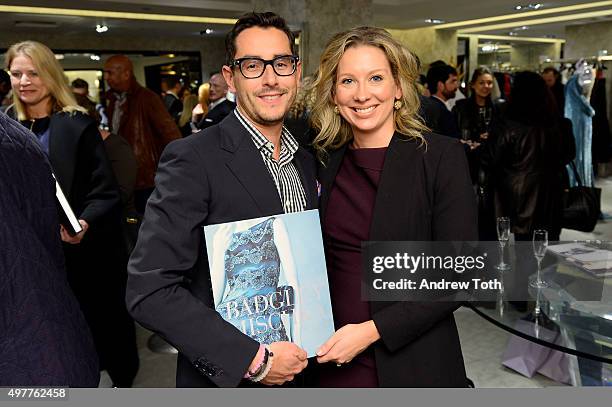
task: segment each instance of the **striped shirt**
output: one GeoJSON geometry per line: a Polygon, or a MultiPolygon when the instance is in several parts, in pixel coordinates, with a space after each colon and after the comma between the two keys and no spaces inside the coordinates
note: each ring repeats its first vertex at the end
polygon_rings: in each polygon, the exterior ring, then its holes
{"type": "Polygon", "coordinates": [[[264,163],[273,179],[283,206],[284,212],[287,213],[304,211],[306,208],[306,194],[298,171],[293,160],[295,152],[298,150],[298,143],[288,130],[283,126],[281,133],[281,143],[279,161],[273,159],[274,145],[236,108],[234,112],[239,121],[250,134],[252,140],[256,147],[260,152],[264,163]]]}

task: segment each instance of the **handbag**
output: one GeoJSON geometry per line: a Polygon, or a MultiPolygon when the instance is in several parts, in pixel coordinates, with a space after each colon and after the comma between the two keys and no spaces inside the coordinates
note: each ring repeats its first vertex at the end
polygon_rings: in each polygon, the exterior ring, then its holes
{"type": "Polygon", "coordinates": [[[578,184],[578,185],[565,190],[563,196],[563,207],[561,225],[562,228],[575,230],[585,232],[592,232],[600,216],[600,207],[601,189],[599,188],[584,186],[576,168],[575,164],[572,160],[570,164],[578,184]]]}

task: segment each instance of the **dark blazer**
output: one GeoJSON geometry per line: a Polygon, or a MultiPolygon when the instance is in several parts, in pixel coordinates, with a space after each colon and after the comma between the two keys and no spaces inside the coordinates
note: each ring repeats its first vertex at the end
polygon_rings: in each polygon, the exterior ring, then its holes
{"type": "Polygon", "coordinates": [[[97,387],[99,380],[98,358],[89,329],[67,281],[59,233],[58,213],[55,198],[55,183],[52,178],[50,165],[35,136],[0,112],[0,203],[0,386],[50,386],[97,387]]]}
{"type": "MultiPolygon", "coordinates": [[[[397,133],[390,142],[377,191],[369,237],[373,241],[474,241],[478,239],[476,203],[469,176],[464,150],[459,142],[437,134],[426,134],[427,148],[416,141],[401,139],[397,133]]],[[[371,302],[371,316],[381,336],[374,346],[379,383],[380,387],[466,387],[467,383],[459,339],[453,315],[459,303],[427,302],[371,302]]],[[[330,153],[328,165],[319,169],[319,179],[322,185],[322,193],[320,207],[321,219],[324,219],[330,193],[347,146],[330,153]]]]}
{"type": "Polygon", "coordinates": [[[206,114],[200,121],[197,125],[198,129],[204,129],[219,123],[235,109],[236,104],[228,100],[226,100],[217,105],[206,114]]]}
{"type": "Polygon", "coordinates": [[[168,112],[177,124],[182,113],[183,108],[183,104],[179,98],[172,94],[168,93],[164,95],[163,101],[166,108],[168,112]]]}
{"type": "Polygon", "coordinates": [[[425,123],[427,127],[434,131],[439,128],[439,123],[441,112],[440,108],[437,103],[431,100],[431,98],[425,96],[419,95],[420,106],[419,110],[419,114],[425,123]]]}
{"type": "MultiPolygon", "coordinates": [[[[56,113],[51,116],[49,147],[49,159],[57,179],[77,217],[86,220],[91,226],[100,220],[118,205],[120,200],[116,182],[104,146],[103,141],[97,129],[96,122],[88,116],[77,112],[72,114],[64,113],[56,113]]],[[[93,228],[86,233],[94,232],[93,228]]]]}
{"type": "MultiPolygon", "coordinates": [[[[436,97],[432,96],[429,99],[437,111],[437,122],[433,122],[431,128],[433,132],[446,136],[454,138],[459,138],[461,137],[459,129],[454,116],[448,109],[445,103],[436,97]]],[[[435,109],[432,106],[430,110],[435,109]]]]}
{"type": "MultiPolygon", "coordinates": [[[[134,318],[144,326],[156,332],[179,350],[177,373],[177,387],[234,387],[241,384],[242,378],[258,349],[258,343],[224,320],[214,309],[209,270],[202,226],[284,213],[275,184],[249,134],[234,114],[230,115],[220,123],[190,137],[171,143],[163,153],[156,177],[156,187],[148,202],[137,245],[129,262],[127,300],[128,306],[134,318]]],[[[306,193],[308,209],[317,208],[317,201],[314,159],[300,147],[293,157],[306,193]]]]}

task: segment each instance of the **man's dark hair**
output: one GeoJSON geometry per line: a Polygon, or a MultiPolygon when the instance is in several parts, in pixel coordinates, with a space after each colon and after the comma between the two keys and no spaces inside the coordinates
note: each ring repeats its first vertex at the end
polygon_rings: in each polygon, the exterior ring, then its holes
{"type": "Polygon", "coordinates": [[[10,77],[8,73],[3,69],[0,69],[0,83],[10,83],[10,77]]]}
{"type": "Polygon", "coordinates": [[[295,56],[295,38],[284,19],[278,15],[272,12],[264,12],[260,13],[256,12],[252,12],[245,14],[238,19],[232,29],[227,35],[225,40],[226,50],[226,64],[230,65],[234,59],[236,52],[236,39],[241,32],[249,28],[256,27],[260,27],[265,28],[269,27],[276,28],[282,31],[287,35],[291,51],[295,56]]]}
{"type": "Polygon", "coordinates": [[[168,89],[173,89],[176,85],[180,83],[178,78],[174,76],[169,76],[164,78],[161,80],[168,85],[168,89]]]}
{"type": "Polygon", "coordinates": [[[427,85],[428,89],[433,96],[437,91],[437,86],[438,82],[445,83],[451,75],[457,76],[457,72],[455,68],[445,64],[446,65],[436,65],[430,68],[427,73],[427,85]]]}
{"type": "Polygon", "coordinates": [[[72,88],[81,89],[87,89],[88,91],[88,83],[84,80],[80,78],[76,78],[78,79],[73,80],[71,84],[72,88]]]}

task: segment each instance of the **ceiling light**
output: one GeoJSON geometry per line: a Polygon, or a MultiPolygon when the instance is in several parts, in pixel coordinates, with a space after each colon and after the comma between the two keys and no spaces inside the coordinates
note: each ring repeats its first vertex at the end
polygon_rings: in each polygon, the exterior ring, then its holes
{"type": "Polygon", "coordinates": [[[206,17],[183,15],[173,15],[146,13],[124,12],[100,10],[71,9],[63,8],[20,6],[0,5],[0,12],[31,14],[38,14],[89,17],[106,18],[127,19],[157,21],[168,21],[189,23],[212,24],[224,24],[233,25],[237,19],[233,18],[226,18],[206,17]]]}
{"type": "Polygon", "coordinates": [[[608,16],[612,15],[612,9],[606,9],[608,10],[603,10],[581,13],[541,18],[537,19],[518,21],[497,24],[485,25],[481,25],[476,27],[460,29],[459,33],[474,33],[487,31],[500,30],[516,27],[517,24],[528,23],[530,26],[560,22],[580,20],[580,19],[597,17],[608,16]]]}
{"type": "Polygon", "coordinates": [[[109,29],[109,27],[105,25],[101,25],[99,24],[97,25],[96,26],[96,32],[101,33],[107,32],[109,29]]]}
{"type": "Polygon", "coordinates": [[[54,55],[57,60],[63,60],[65,58],[64,54],[56,54],[54,55]]]}
{"type": "Polygon", "coordinates": [[[577,11],[582,11],[587,9],[608,7],[612,6],[612,0],[608,0],[604,1],[600,1],[553,8],[541,9],[530,11],[526,11],[517,15],[516,13],[489,17],[442,24],[435,28],[442,29],[476,25],[500,21],[537,16],[570,12],[577,11]]]}
{"type": "Polygon", "coordinates": [[[213,33],[213,29],[207,28],[205,30],[205,34],[211,34],[213,33]]]}
{"type": "Polygon", "coordinates": [[[518,5],[514,7],[514,10],[518,11],[525,10],[537,10],[543,7],[543,4],[539,3],[529,3],[531,4],[523,5],[518,5]]]}
{"type": "Polygon", "coordinates": [[[94,61],[100,61],[101,59],[101,57],[100,56],[95,54],[91,54],[90,57],[91,60],[94,61]]]}
{"type": "Polygon", "coordinates": [[[519,34],[516,32],[512,31],[508,33],[508,35],[512,36],[516,36],[519,34]]]}
{"type": "Polygon", "coordinates": [[[434,19],[430,18],[425,20],[426,23],[437,24],[441,24],[445,22],[444,20],[438,19],[434,19]]]}
{"type": "Polygon", "coordinates": [[[500,35],[478,34],[465,34],[459,33],[458,36],[460,38],[468,38],[478,40],[510,41],[513,42],[523,42],[546,43],[554,44],[558,43],[560,44],[567,42],[563,39],[557,39],[538,37],[509,36],[500,35]]]}

